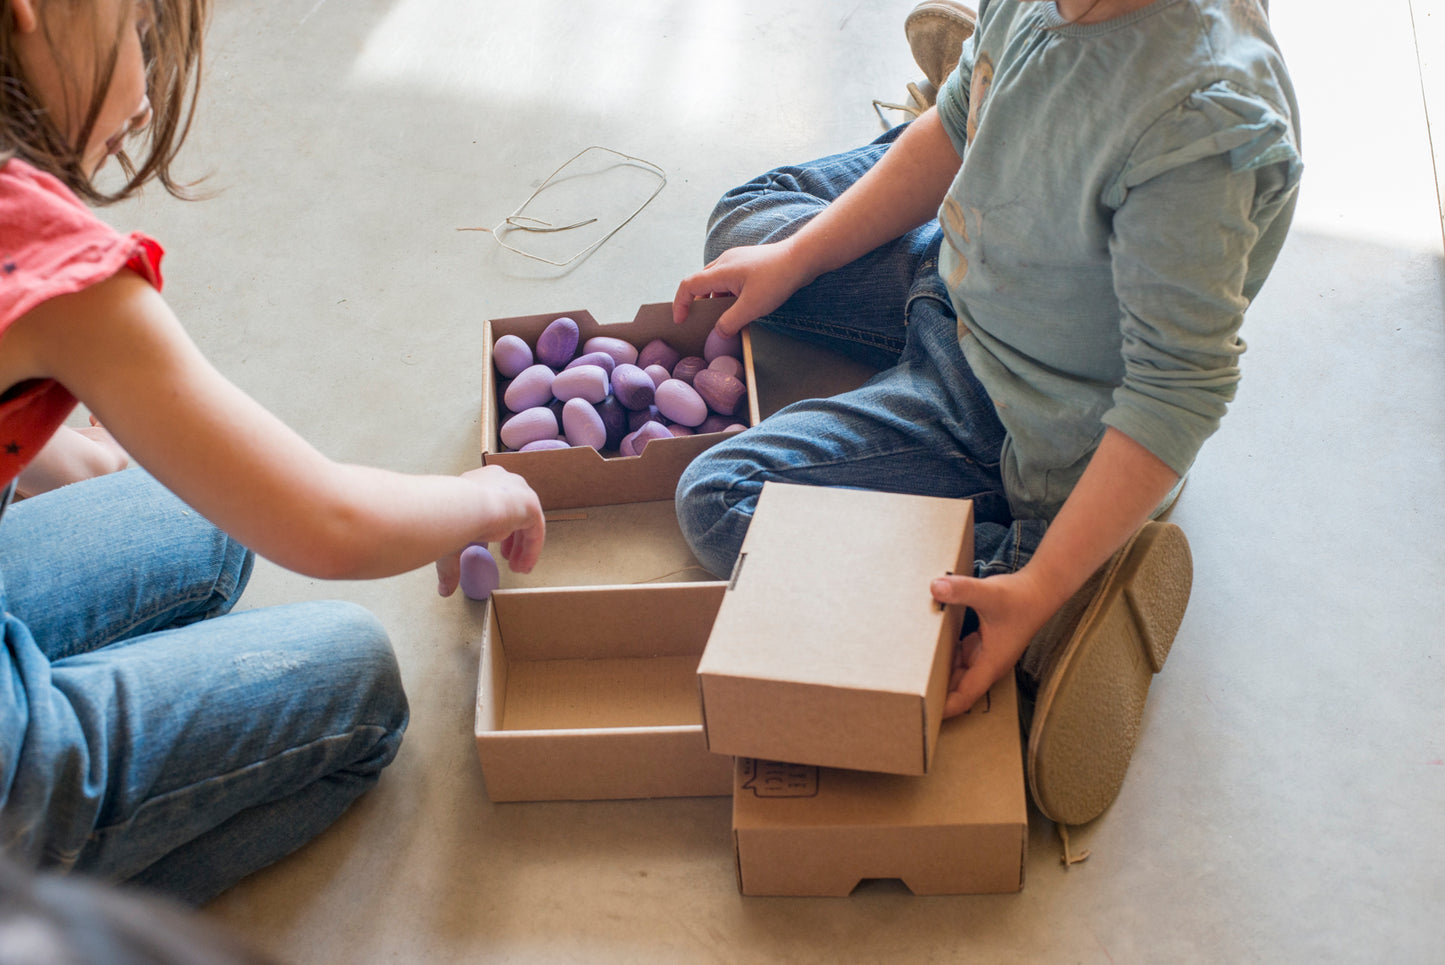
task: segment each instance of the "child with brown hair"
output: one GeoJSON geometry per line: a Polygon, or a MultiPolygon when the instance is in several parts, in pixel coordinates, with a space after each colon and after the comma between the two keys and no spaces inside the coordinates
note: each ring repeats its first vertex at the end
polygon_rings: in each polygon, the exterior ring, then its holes
{"type": "Polygon", "coordinates": [[[330,461],[208,365],[160,296],[162,248],[146,236],[120,234],[84,206],[127,198],[152,179],[182,195],[169,170],[191,122],[208,0],[0,0],[0,490],[0,586],[4,641],[0,654],[0,848],[19,860],[148,884],[197,904],[312,838],[370,786],[396,754],[408,713],[389,639],[371,614],[351,604],[317,602],[228,614],[248,579],[254,551],[301,574],[336,579],[381,578],[436,561],[442,596],[457,588],[460,551],[472,542],[495,542],[513,570],[530,571],[545,540],[540,502],[524,480],[494,466],[452,477],[408,475],[330,461]],[[63,427],[78,400],[89,408],[106,431],[63,427]],[[127,179],[115,192],[97,188],[96,176],[115,157],[127,179]],[[22,472],[39,494],[5,507],[22,472]],[[144,468],[110,474],[127,452],[144,468]],[[137,161],[128,150],[142,135],[147,149],[137,161]]]}

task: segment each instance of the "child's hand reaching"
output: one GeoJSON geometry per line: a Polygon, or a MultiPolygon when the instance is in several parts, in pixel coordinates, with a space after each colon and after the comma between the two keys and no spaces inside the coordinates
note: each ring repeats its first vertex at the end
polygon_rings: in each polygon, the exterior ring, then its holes
{"type": "MultiPolygon", "coordinates": [[[[530,573],[538,558],[545,540],[545,523],[539,499],[523,478],[499,466],[490,465],[463,473],[461,478],[474,482],[484,490],[484,503],[492,512],[494,519],[473,538],[478,543],[500,543],[499,554],[514,572],[530,573]]],[[[439,595],[447,597],[457,590],[460,580],[460,557],[463,546],[436,561],[439,595]]]]}
{"type": "Polygon", "coordinates": [[[716,324],[719,331],[728,336],[734,335],[750,322],[775,310],[813,277],[800,263],[786,239],[782,242],[731,249],[702,269],[681,281],[673,302],[674,321],[680,323],[686,320],[691,304],[695,299],[717,295],[737,295],[737,302],[721,314],[716,324]]]}

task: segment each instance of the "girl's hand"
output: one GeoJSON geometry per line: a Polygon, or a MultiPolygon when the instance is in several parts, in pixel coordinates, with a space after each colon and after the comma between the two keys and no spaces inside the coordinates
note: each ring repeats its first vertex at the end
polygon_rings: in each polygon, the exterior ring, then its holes
{"type": "Polygon", "coordinates": [[[686,320],[692,302],[697,298],[736,295],[738,301],[719,316],[716,328],[726,335],[734,335],[752,321],[773,311],[814,277],[801,267],[790,243],[786,241],[730,249],[703,269],[682,280],[673,302],[674,321],[680,323],[686,320]]]}
{"type": "MultiPolygon", "coordinates": [[[[489,465],[462,474],[462,478],[483,487],[485,504],[494,517],[471,540],[480,543],[500,543],[499,553],[514,572],[527,573],[534,567],[545,541],[545,521],[538,497],[523,478],[499,466],[489,465]]],[[[439,594],[446,598],[456,590],[460,580],[460,549],[436,561],[439,594]]]]}
{"type": "Polygon", "coordinates": [[[129,463],[129,454],[92,415],[91,425],[83,428],[61,427],[24,469],[17,480],[17,492],[21,497],[33,496],[76,482],[125,469],[129,463]]]}
{"type": "Polygon", "coordinates": [[[1018,572],[981,579],[970,577],[948,576],[935,579],[931,585],[933,599],[946,604],[960,604],[972,608],[979,620],[979,629],[962,640],[955,653],[954,666],[944,708],[944,717],[951,717],[966,712],[1000,679],[1012,670],[1037,632],[1053,614],[1058,605],[1054,594],[1047,593],[1037,584],[1027,566],[1018,572]]]}

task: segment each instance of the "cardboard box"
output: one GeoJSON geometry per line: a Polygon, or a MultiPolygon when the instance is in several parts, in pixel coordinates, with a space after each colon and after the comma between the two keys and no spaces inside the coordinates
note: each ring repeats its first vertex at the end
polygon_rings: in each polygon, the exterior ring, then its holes
{"type": "MultiPolygon", "coordinates": [[[[492,346],[504,334],[515,334],[534,346],[540,333],[557,317],[568,316],[578,322],[581,343],[598,334],[625,339],[640,348],[654,338],[663,338],[685,355],[701,355],[706,338],[723,311],[733,303],[732,297],[695,301],[687,321],[680,325],[673,323],[671,303],[642,305],[631,323],[600,324],[588,311],[559,312],[489,320],[484,323],[482,439],[482,459],[485,464],[498,464],[526,478],[548,510],[655,500],[672,499],[682,471],[699,453],[727,437],[729,433],[710,433],[654,441],[638,456],[625,457],[581,447],[533,452],[504,452],[497,434],[502,410],[500,381],[492,361],[492,346]]],[[[744,380],[747,386],[747,413],[738,420],[749,427],[760,421],[750,334],[746,327],[742,333],[744,380]]]]}
{"type": "Polygon", "coordinates": [[[487,791],[492,801],[605,799],[726,795],[732,791],[732,760],[706,751],[697,694],[696,667],[726,586],[723,582],[498,591],[490,597],[488,625],[483,635],[474,733],[487,791]]]}
{"type": "Polygon", "coordinates": [[[898,879],[916,895],[1016,892],[1022,889],[1028,836],[1020,731],[1014,677],[1007,674],[973,710],[942,723],[933,770],[926,776],[910,777],[739,759],[735,775],[733,829],[740,892],[746,895],[803,896],[847,896],[864,879],[898,879]]]}
{"type": "Polygon", "coordinates": [[[698,669],[708,747],[715,753],[900,774],[926,774],[935,751],[953,651],[961,629],[962,607],[941,608],[929,595],[930,580],[947,572],[972,572],[973,522],[971,501],[769,482],[764,487],[698,669]]]}

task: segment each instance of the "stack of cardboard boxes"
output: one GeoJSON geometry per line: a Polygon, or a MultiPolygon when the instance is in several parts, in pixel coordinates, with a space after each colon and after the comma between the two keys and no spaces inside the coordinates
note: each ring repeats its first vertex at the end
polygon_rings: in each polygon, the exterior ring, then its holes
{"type": "MultiPolygon", "coordinates": [[[[972,570],[973,509],[968,501],[769,483],[764,489],[735,569],[727,581],[505,589],[492,594],[482,641],[475,732],[486,788],[493,801],[610,799],[731,794],[738,883],[744,895],[847,895],[864,879],[897,878],[917,894],[1008,892],[1022,888],[1027,822],[1016,693],[1008,676],[971,712],[944,721],[941,714],[962,613],[936,604],[927,591],[932,577],[972,570]]],[[[658,440],[639,456],[604,458],[591,449],[504,454],[496,442],[497,390],[488,357],[484,369],[483,458],[525,475],[550,511],[671,498],[681,469],[722,434],[658,440]]],[[[669,305],[645,305],[632,323],[606,326],[606,332],[638,343],[664,336],[685,352],[699,346],[728,301],[698,302],[686,324],[673,326],[669,305]]],[[[507,332],[533,336],[560,313],[490,321],[486,345],[507,332]]],[[[759,420],[751,343],[744,332],[744,361],[751,425],[759,420]]],[[[601,327],[585,312],[570,312],[587,337],[601,327]]]]}

